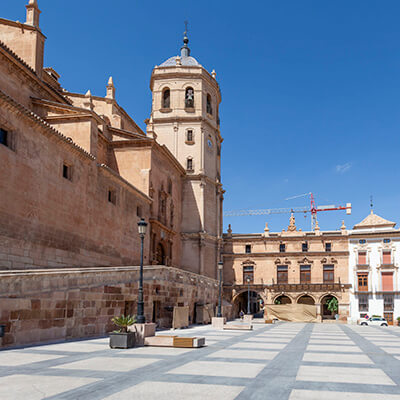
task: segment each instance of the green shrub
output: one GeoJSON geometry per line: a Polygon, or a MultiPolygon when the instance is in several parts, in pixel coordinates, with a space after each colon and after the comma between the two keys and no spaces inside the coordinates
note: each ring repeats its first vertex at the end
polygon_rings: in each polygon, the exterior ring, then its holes
{"type": "Polygon", "coordinates": [[[117,317],[113,317],[111,320],[114,324],[120,328],[119,332],[124,333],[126,333],[129,326],[133,325],[136,321],[136,317],[128,315],[129,316],[120,315],[122,316],[117,317]]]}

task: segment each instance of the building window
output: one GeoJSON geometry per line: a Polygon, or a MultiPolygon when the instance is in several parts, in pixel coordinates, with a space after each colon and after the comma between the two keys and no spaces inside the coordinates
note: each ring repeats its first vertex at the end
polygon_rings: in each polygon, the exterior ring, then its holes
{"type": "Polygon", "coordinates": [[[192,129],[188,129],[186,133],[186,141],[190,143],[193,143],[194,139],[193,131],[192,129]]]}
{"type": "Polygon", "coordinates": [[[368,273],[358,273],[358,291],[368,291],[368,273]]]}
{"type": "Polygon", "coordinates": [[[359,242],[359,244],[365,244],[366,242],[366,240],[364,239],[360,239],[359,242]]]}
{"type": "Polygon", "coordinates": [[[247,279],[249,278],[250,282],[248,283],[253,283],[254,281],[254,267],[252,266],[243,266],[243,282],[244,284],[247,283],[247,279]]]}
{"type": "Polygon", "coordinates": [[[172,181],[170,178],[168,179],[167,190],[169,195],[173,194],[172,193],[172,181]]]}
{"type": "Polygon", "coordinates": [[[5,129],[0,128],[0,144],[1,144],[8,147],[9,146],[8,139],[8,131],[4,130],[5,129]]]}
{"type": "Polygon", "coordinates": [[[311,283],[311,266],[309,265],[301,265],[300,268],[300,283],[311,283]]]}
{"type": "Polygon", "coordinates": [[[390,265],[392,263],[391,260],[391,253],[390,249],[389,251],[384,250],[382,254],[382,263],[385,265],[390,265]]]}
{"type": "Polygon", "coordinates": [[[116,203],[116,191],[112,189],[109,189],[108,192],[108,201],[113,204],[115,205],[116,203]]]}
{"type": "Polygon", "coordinates": [[[391,241],[391,239],[387,238],[388,239],[383,239],[383,243],[390,243],[391,241]]]}
{"type": "Polygon", "coordinates": [[[365,251],[359,251],[358,254],[358,265],[367,265],[367,252],[365,251]]]}
{"type": "Polygon", "coordinates": [[[277,268],[277,283],[280,284],[287,284],[288,282],[288,266],[286,265],[278,265],[277,268]]]}
{"type": "Polygon", "coordinates": [[[212,105],[211,95],[209,94],[207,94],[207,113],[211,115],[213,114],[212,105]]]}
{"type": "Polygon", "coordinates": [[[194,92],[193,88],[189,87],[187,87],[185,93],[185,108],[194,108],[194,92]]]}
{"type": "Polygon", "coordinates": [[[323,268],[323,282],[326,283],[334,283],[334,265],[324,265],[323,268]]]}
{"type": "Polygon", "coordinates": [[[382,272],[382,291],[393,291],[393,272],[382,272]]]}
{"type": "Polygon", "coordinates": [[[369,303],[368,299],[368,295],[358,295],[359,309],[360,312],[368,312],[369,303]]]}
{"type": "Polygon", "coordinates": [[[327,252],[331,252],[332,250],[332,244],[330,243],[325,243],[325,251],[327,252]]]}
{"type": "Polygon", "coordinates": [[[162,96],[162,108],[163,108],[167,109],[170,108],[170,89],[166,88],[168,89],[164,89],[162,96]]]}
{"type": "Polygon", "coordinates": [[[249,245],[245,245],[245,253],[251,253],[251,245],[247,244],[249,245]]]}
{"type": "Polygon", "coordinates": [[[385,295],[383,296],[384,304],[384,310],[385,312],[389,311],[394,311],[394,296],[392,295],[385,295]]]}
{"type": "Polygon", "coordinates": [[[308,250],[308,242],[304,242],[303,244],[302,242],[302,252],[307,252],[308,250]]]}
{"type": "Polygon", "coordinates": [[[171,204],[170,213],[170,225],[172,229],[174,225],[174,208],[173,204],[171,204]]]}
{"type": "Polygon", "coordinates": [[[141,206],[137,206],[137,215],[138,217],[142,217],[142,210],[141,206]]]}
{"type": "Polygon", "coordinates": [[[63,165],[62,174],[63,178],[64,178],[71,181],[72,179],[72,167],[69,165],[64,163],[63,165]]]}
{"type": "Polygon", "coordinates": [[[284,253],[286,251],[286,247],[285,244],[281,243],[279,246],[279,252],[284,253]]]}
{"type": "Polygon", "coordinates": [[[187,161],[187,170],[189,171],[193,171],[193,160],[192,158],[188,158],[187,161]]]}

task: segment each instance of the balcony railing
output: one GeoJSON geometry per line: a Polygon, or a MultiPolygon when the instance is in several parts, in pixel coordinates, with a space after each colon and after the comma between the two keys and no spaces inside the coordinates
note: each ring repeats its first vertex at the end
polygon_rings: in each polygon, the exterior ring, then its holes
{"type": "Polygon", "coordinates": [[[339,291],[350,288],[352,284],[343,284],[339,282],[334,283],[275,283],[265,286],[269,289],[273,291],[292,292],[300,292],[307,291],[311,292],[330,291],[339,291]]]}

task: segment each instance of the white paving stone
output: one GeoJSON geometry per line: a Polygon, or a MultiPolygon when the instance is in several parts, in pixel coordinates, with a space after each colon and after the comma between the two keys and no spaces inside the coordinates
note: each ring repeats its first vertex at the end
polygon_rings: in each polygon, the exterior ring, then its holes
{"type": "Polygon", "coordinates": [[[240,386],[215,385],[205,384],[176,383],[172,382],[150,382],[146,381],[110,396],[104,398],[103,400],[114,400],[129,399],[148,400],[152,399],[163,400],[185,400],[189,399],[194,400],[204,400],[205,398],[231,400],[238,396],[244,387],[240,386]]]}
{"type": "Polygon", "coordinates": [[[218,362],[220,361],[193,361],[167,372],[167,373],[172,374],[197,375],[212,376],[220,376],[242,378],[255,378],[258,374],[265,366],[264,364],[240,363],[218,362]]]}
{"type": "Polygon", "coordinates": [[[315,362],[338,363],[342,363],[369,364],[373,364],[372,360],[366,355],[362,354],[352,354],[330,353],[305,353],[303,357],[303,361],[315,362]]]}
{"type": "Polygon", "coordinates": [[[297,380],[305,381],[339,383],[354,383],[368,385],[368,384],[383,385],[396,385],[381,369],[375,368],[362,368],[340,367],[310,366],[300,366],[296,379],[297,380]]]}
{"type": "Polygon", "coordinates": [[[67,391],[98,381],[100,379],[91,378],[56,376],[28,375],[15,375],[0,377],[0,400],[38,400],[57,395],[67,391]]]}
{"type": "Polygon", "coordinates": [[[94,357],[87,359],[73,362],[60,365],[52,368],[74,370],[84,370],[107,371],[125,372],[142,367],[146,366],[160,360],[153,358],[127,357],[94,357]]]}
{"type": "Polygon", "coordinates": [[[381,347],[381,349],[390,354],[400,355],[400,347],[381,347]]]}
{"type": "Polygon", "coordinates": [[[248,349],[248,348],[252,349],[269,350],[269,349],[274,350],[278,350],[282,349],[287,345],[284,343],[268,343],[252,342],[248,342],[244,341],[242,342],[233,344],[230,348],[244,348],[248,349]]]}
{"type": "Polygon", "coordinates": [[[64,356],[60,355],[56,355],[33,353],[29,353],[17,351],[5,351],[0,353],[0,366],[5,366],[9,367],[14,366],[27,365],[32,363],[51,360],[61,358],[64,356]]]}
{"type": "Polygon", "coordinates": [[[261,350],[238,350],[224,349],[208,355],[207,357],[218,358],[223,358],[244,359],[267,360],[272,360],[280,352],[261,350]]]}
{"type": "Polygon", "coordinates": [[[360,348],[356,346],[344,345],[315,345],[311,344],[309,345],[308,345],[306,350],[309,351],[331,352],[345,352],[343,353],[352,352],[362,352],[360,348]]]}
{"type": "Polygon", "coordinates": [[[349,340],[337,340],[325,339],[327,340],[319,339],[310,339],[309,344],[331,345],[355,345],[355,343],[353,341],[349,340]]]}
{"type": "Polygon", "coordinates": [[[47,351],[68,352],[73,352],[86,353],[104,350],[110,349],[108,344],[89,344],[84,341],[80,341],[78,342],[63,343],[33,347],[29,350],[39,351],[43,350],[47,351]]]}
{"type": "Polygon", "coordinates": [[[243,340],[246,342],[253,342],[272,343],[288,343],[293,339],[283,338],[277,338],[259,337],[253,337],[243,340]]]}
{"type": "Polygon", "coordinates": [[[387,394],[371,393],[342,392],[327,391],[313,390],[302,390],[296,389],[292,391],[289,400],[339,400],[337,399],[346,400],[400,400],[400,395],[387,394]]]}
{"type": "Polygon", "coordinates": [[[114,352],[117,351],[117,355],[121,354],[124,355],[129,355],[133,356],[140,355],[149,355],[154,356],[152,355],[172,356],[176,356],[190,352],[195,351],[197,349],[184,348],[160,347],[144,346],[146,347],[138,347],[126,350],[113,350],[114,352]]]}

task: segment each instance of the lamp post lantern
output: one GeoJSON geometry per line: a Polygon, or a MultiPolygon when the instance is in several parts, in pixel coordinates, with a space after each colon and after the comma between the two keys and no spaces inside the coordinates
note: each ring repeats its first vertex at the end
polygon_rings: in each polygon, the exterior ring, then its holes
{"type": "Polygon", "coordinates": [[[246,279],[247,281],[248,286],[247,301],[247,314],[250,315],[250,282],[251,280],[249,276],[248,275],[246,279]]]}
{"type": "Polygon", "coordinates": [[[138,224],[138,230],[141,241],[140,269],[139,290],[138,296],[137,313],[137,323],[145,323],[144,309],[143,292],[143,257],[144,239],[146,232],[147,224],[142,217],[138,224]]]}
{"type": "Polygon", "coordinates": [[[221,313],[222,303],[222,280],[223,262],[221,261],[219,262],[218,263],[219,281],[219,287],[218,304],[217,317],[222,317],[222,311],[221,313]]]}

